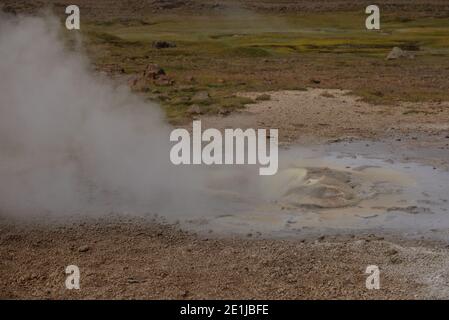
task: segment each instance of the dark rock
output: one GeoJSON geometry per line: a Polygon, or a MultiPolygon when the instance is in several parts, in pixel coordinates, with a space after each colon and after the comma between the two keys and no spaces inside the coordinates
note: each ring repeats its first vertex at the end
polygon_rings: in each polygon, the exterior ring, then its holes
{"type": "Polygon", "coordinates": [[[172,48],[176,47],[176,44],[174,42],[164,41],[155,41],[152,43],[152,47],[158,49],[172,48]]]}

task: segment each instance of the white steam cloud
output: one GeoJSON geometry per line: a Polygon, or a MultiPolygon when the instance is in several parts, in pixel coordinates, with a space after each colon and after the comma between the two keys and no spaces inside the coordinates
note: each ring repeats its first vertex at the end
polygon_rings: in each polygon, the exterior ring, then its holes
{"type": "Polygon", "coordinates": [[[199,195],[195,188],[203,185],[202,177],[190,168],[182,170],[172,165],[169,160],[169,126],[165,124],[158,106],[145,103],[130,93],[127,88],[114,86],[110,80],[100,78],[91,72],[85,59],[79,54],[67,51],[59,38],[59,24],[56,20],[31,17],[14,18],[0,15],[0,213],[13,215],[46,213],[63,214],[83,214],[131,211],[135,213],[166,212],[189,208],[194,211],[200,206],[199,195]]]}

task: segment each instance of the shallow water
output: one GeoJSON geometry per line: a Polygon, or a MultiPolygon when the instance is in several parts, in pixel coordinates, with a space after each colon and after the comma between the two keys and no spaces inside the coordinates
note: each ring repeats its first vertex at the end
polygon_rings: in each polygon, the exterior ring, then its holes
{"type": "Polygon", "coordinates": [[[428,160],[437,158],[449,159],[449,150],[438,150],[429,148],[411,149],[389,143],[371,142],[355,142],[351,143],[341,143],[309,148],[296,147],[280,153],[281,169],[275,177],[258,177],[250,170],[242,170],[230,175],[228,171],[215,174],[211,180],[210,190],[217,198],[217,211],[201,214],[180,224],[187,228],[200,231],[208,230],[217,233],[248,234],[257,234],[279,236],[290,236],[295,235],[357,232],[371,230],[412,235],[432,234],[444,236],[449,228],[449,172],[443,168],[436,168],[427,164],[428,160]]]}

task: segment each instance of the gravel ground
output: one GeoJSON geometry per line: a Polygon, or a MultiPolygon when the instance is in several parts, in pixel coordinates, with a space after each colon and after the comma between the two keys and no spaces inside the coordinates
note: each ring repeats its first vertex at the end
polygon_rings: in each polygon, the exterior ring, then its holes
{"type": "Polygon", "coordinates": [[[448,283],[449,269],[449,250],[443,246],[421,242],[392,242],[373,235],[357,236],[321,237],[317,239],[283,240],[206,237],[184,232],[175,227],[147,219],[127,217],[69,220],[65,222],[22,222],[4,218],[0,221],[0,298],[9,299],[251,299],[404,299],[449,297],[448,283]],[[79,266],[81,274],[81,289],[72,291],[65,289],[65,267],[72,264],[79,266]],[[368,265],[376,265],[380,268],[381,290],[367,290],[365,286],[366,277],[365,270],[368,265]]]}
{"type": "MultiPolygon", "coordinates": [[[[264,93],[271,98],[266,101],[258,101],[241,111],[226,117],[219,116],[205,117],[201,119],[205,127],[218,128],[279,128],[279,141],[284,144],[301,143],[322,143],[339,141],[346,138],[357,139],[390,139],[405,140],[409,144],[416,144],[420,135],[430,136],[433,144],[439,143],[441,148],[449,148],[449,137],[447,133],[449,129],[449,102],[399,103],[395,105],[373,105],[363,101],[346,90],[309,88],[303,91],[281,91],[264,93]]],[[[264,94],[260,93],[244,93],[240,95],[254,99],[264,94]]]]}

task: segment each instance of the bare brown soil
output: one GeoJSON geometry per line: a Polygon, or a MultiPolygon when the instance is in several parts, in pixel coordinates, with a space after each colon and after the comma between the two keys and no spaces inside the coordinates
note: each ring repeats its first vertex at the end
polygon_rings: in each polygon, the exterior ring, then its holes
{"type": "Polygon", "coordinates": [[[294,299],[408,299],[440,296],[444,287],[430,286],[427,277],[440,276],[449,260],[447,250],[434,248],[430,249],[412,244],[397,245],[374,236],[353,236],[313,239],[298,241],[227,238],[223,239],[188,234],[172,227],[136,218],[116,218],[45,224],[18,223],[2,219],[1,223],[0,252],[0,298],[13,299],[19,298],[84,299],[294,299]],[[70,291],[65,288],[65,267],[71,264],[79,265],[81,273],[81,291],[70,291]],[[381,290],[366,290],[364,269],[371,264],[377,264],[381,270],[381,290]]]}

